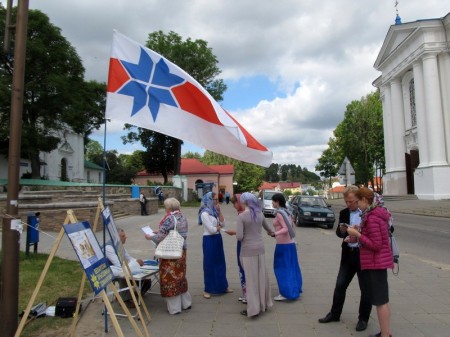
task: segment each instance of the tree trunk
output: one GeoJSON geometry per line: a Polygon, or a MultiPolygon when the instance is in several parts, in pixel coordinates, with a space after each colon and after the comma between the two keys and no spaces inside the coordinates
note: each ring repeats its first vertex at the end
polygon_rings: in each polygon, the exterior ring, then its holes
{"type": "Polygon", "coordinates": [[[177,139],[176,142],[176,146],[174,158],[174,175],[180,175],[181,165],[181,149],[182,141],[179,139],[177,139]]]}
{"type": "Polygon", "coordinates": [[[34,154],[34,153],[30,155],[31,167],[32,173],[31,171],[32,177],[32,179],[40,179],[40,162],[39,153],[34,154]]]}

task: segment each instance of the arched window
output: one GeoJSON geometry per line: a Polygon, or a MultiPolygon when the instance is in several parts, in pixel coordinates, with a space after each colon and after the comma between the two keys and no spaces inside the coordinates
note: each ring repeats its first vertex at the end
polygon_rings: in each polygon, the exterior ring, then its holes
{"type": "Polygon", "coordinates": [[[410,106],[411,122],[411,126],[414,127],[417,125],[416,114],[415,94],[414,78],[412,78],[409,82],[409,90],[410,106]]]}

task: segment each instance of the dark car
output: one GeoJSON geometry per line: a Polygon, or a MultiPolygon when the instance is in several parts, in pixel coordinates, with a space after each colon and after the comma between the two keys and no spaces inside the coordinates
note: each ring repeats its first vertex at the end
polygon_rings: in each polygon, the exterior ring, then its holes
{"type": "Polygon", "coordinates": [[[294,198],[291,203],[293,210],[293,215],[296,226],[313,225],[323,225],[330,229],[334,228],[335,219],[335,215],[331,208],[325,201],[322,197],[318,197],[308,196],[299,195],[294,198]]]}

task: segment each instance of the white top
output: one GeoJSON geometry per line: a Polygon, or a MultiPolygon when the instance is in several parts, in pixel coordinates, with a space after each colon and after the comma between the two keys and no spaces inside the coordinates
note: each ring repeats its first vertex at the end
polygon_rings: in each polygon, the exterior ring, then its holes
{"type": "Polygon", "coordinates": [[[206,211],[201,213],[201,218],[204,232],[203,233],[204,237],[206,235],[214,235],[219,233],[217,230],[217,225],[220,224],[223,228],[225,224],[225,221],[221,222],[213,216],[209,215],[206,211]]]}
{"type": "MultiPolygon", "coordinates": [[[[106,257],[110,263],[112,272],[115,277],[122,277],[124,276],[121,264],[113,246],[111,245],[106,245],[105,249],[106,257]]],[[[136,259],[130,256],[126,250],[125,248],[124,250],[124,256],[132,273],[135,273],[140,271],[140,266],[136,259]]]]}

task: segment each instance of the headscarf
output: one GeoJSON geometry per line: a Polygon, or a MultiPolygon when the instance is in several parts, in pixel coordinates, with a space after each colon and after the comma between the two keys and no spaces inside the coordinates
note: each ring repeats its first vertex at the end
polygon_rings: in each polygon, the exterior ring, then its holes
{"type": "Polygon", "coordinates": [[[214,203],[213,196],[213,192],[208,192],[203,196],[199,210],[199,214],[200,216],[203,212],[207,212],[210,215],[216,218],[219,216],[214,203]]]}
{"type": "Polygon", "coordinates": [[[248,192],[244,192],[240,197],[240,201],[241,203],[245,203],[248,207],[250,211],[251,217],[253,221],[256,221],[258,212],[261,212],[261,207],[258,200],[254,194],[248,192]]]}
{"type": "Polygon", "coordinates": [[[245,207],[241,204],[240,199],[241,194],[235,194],[233,197],[233,201],[231,202],[236,203],[237,203],[238,207],[237,208],[237,213],[240,214],[244,211],[245,211],[245,207]]]}
{"type": "Polygon", "coordinates": [[[384,204],[384,200],[383,196],[375,192],[374,193],[374,199],[371,205],[362,212],[361,216],[362,220],[364,220],[368,212],[369,212],[375,208],[377,207],[381,207],[386,209],[388,211],[389,215],[389,219],[388,224],[389,222],[389,227],[392,228],[393,220],[392,216],[390,212],[384,204]]]}

